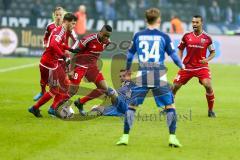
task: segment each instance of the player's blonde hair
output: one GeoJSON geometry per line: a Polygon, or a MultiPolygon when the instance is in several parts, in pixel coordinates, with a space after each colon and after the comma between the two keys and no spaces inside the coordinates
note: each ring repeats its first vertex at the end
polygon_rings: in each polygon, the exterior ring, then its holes
{"type": "Polygon", "coordinates": [[[160,10],[157,8],[151,8],[147,10],[146,9],[145,14],[146,20],[148,24],[154,24],[160,16],[160,10]]]}
{"type": "Polygon", "coordinates": [[[55,7],[55,8],[53,12],[54,13],[57,11],[64,11],[64,9],[62,7],[59,6],[55,7]]]}

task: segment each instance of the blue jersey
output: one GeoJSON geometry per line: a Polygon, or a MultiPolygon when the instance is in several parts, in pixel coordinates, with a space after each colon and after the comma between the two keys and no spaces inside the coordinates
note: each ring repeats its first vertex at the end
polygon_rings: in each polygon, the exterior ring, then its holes
{"type": "Polygon", "coordinates": [[[139,70],[137,74],[136,83],[138,86],[149,87],[158,87],[161,85],[160,82],[167,82],[166,73],[166,69],[164,65],[165,57],[165,52],[169,55],[175,54],[174,46],[169,36],[166,34],[156,29],[146,29],[144,30],[139,32],[135,34],[132,41],[132,45],[128,52],[127,69],[128,70],[130,69],[134,55],[136,52],[137,54],[139,65],[139,70]]]}
{"type": "Polygon", "coordinates": [[[133,88],[137,85],[132,81],[126,81],[122,83],[121,87],[117,90],[118,94],[118,98],[119,97],[124,100],[125,100],[125,101],[128,105],[131,101],[132,95],[132,88],[133,88]]]}
{"type": "Polygon", "coordinates": [[[136,86],[134,82],[130,81],[126,81],[122,83],[121,87],[117,90],[118,94],[118,96],[116,102],[114,104],[107,107],[106,106],[103,112],[103,115],[108,116],[122,116],[127,111],[129,103],[131,103],[133,97],[132,96],[132,88],[134,88],[136,86]]]}

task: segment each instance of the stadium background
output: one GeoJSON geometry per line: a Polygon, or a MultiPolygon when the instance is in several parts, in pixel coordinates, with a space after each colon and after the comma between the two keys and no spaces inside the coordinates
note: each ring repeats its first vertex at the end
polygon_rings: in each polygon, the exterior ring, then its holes
{"type": "MultiPolygon", "coordinates": [[[[239,63],[239,45],[240,9],[239,0],[218,0],[219,8],[214,10],[213,15],[210,10],[213,1],[201,0],[112,0],[10,0],[0,0],[0,123],[0,159],[6,160],[55,159],[112,159],[152,159],[201,160],[205,159],[212,160],[224,160],[228,159],[235,160],[239,159],[239,142],[240,138],[239,129],[239,114],[240,110],[239,87],[238,78],[240,74],[239,65],[234,65],[239,63]],[[126,45],[120,46],[121,42],[127,45],[134,32],[144,26],[143,14],[145,9],[152,6],[160,8],[162,13],[162,30],[169,32],[171,16],[177,14],[183,23],[184,31],[191,30],[191,15],[200,14],[204,16],[205,29],[213,38],[217,49],[216,64],[210,64],[213,80],[213,84],[216,95],[216,101],[215,106],[217,115],[217,119],[208,119],[204,88],[198,84],[198,79],[193,79],[181,90],[176,98],[176,104],[179,115],[189,118],[191,110],[192,120],[180,118],[178,124],[177,135],[184,146],[180,149],[171,149],[167,147],[168,132],[166,127],[165,120],[159,121],[149,120],[149,115],[156,115],[158,111],[152,98],[147,98],[139,111],[143,119],[136,119],[129,146],[117,148],[115,144],[122,132],[122,120],[115,117],[103,117],[90,121],[68,122],[50,118],[47,113],[50,102],[42,108],[43,118],[38,120],[26,111],[33,103],[32,98],[39,90],[39,71],[38,66],[39,58],[43,51],[42,42],[45,26],[52,21],[51,12],[56,5],[65,7],[67,11],[75,12],[80,4],[84,4],[87,9],[87,33],[96,32],[104,22],[114,25],[114,30],[111,40],[117,45],[103,54],[104,59],[102,71],[110,86],[115,86],[114,84],[118,79],[117,72],[124,66],[115,65],[116,71],[109,73],[112,63],[110,59],[113,54],[126,53],[126,45]],[[97,13],[97,6],[103,6],[101,12],[97,13]],[[213,17],[219,13],[217,20],[213,17]]],[[[169,80],[171,82],[177,72],[177,68],[172,63],[167,63],[169,80]]],[[[171,37],[176,47],[183,34],[170,33],[171,37]]],[[[84,81],[82,85],[88,93],[95,86],[84,81]]],[[[87,104],[86,108],[90,109],[93,105],[100,104],[100,99],[87,104]]]]}
{"type": "MultiPolygon", "coordinates": [[[[46,0],[39,0],[35,1],[31,0],[1,0],[0,11],[0,22],[1,26],[0,35],[0,56],[40,56],[43,50],[42,45],[42,40],[45,28],[48,23],[52,21],[52,11],[57,6],[61,6],[70,12],[76,12],[79,5],[86,5],[87,22],[86,25],[87,30],[86,34],[99,30],[104,23],[112,25],[114,29],[114,33],[111,39],[115,46],[111,46],[107,53],[103,54],[103,57],[111,58],[112,55],[123,51],[119,48],[119,44],[123,41],[127,41],[131,40],[133,33],[136,32],[145,27],[144,16],[144,9],[151,7],[157,7],[161,9],[162,21],[161,30],[165,32],[169,32],[171,27],[171,20],[172,16],[178,16],[181,21],[184,32],[191,30],[191,16],[197,14],[203,15],[204,21],[204,28],[213,38],[217,51],[217,55],[214,62],[227,63],[239,63],[235,57],[239,57],[237,51],[238,45],[237,41],[238,37],[232,36],[239,34],[240,14],[240,1],[234,0],[225,1],[221,0],[214,1],[200,0],[182,0],[178,1],[174,0],[121,0],[72,0],[71,2],[67,0],[54,0],[50,1],[46,0]],[[10,32],[6,31],[6,28],[10,29],[10,32]]],[[[171,34],[171,37],[176,47],[179,42],[182,35],[182,34],[171,34]]]]}

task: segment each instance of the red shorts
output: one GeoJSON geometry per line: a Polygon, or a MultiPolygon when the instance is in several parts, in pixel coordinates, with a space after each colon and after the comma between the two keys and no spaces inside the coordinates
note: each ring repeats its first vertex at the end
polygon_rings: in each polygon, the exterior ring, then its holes
{"type": "Polygon", "coordinates": [[[66,70],[66,65],[64,64],[59,64],[59,66],[54,70],[49,70],[49,85],[50,91],[51,93],[56,95],[57,94],[64,94],[68,93],[70,82],[67,74],[66,73],[65,68],[66,70]]]}
{"type": "Polygon", "coordinates": [[[40,84],[43,85],[47,85],[48,84],[49,76],[49,69],[45,67],[44,67],[41,65],[39,65],[40,73],[40,84]]]}
{"type": "MultiPolygon", "coordinates": [[[[40,84],[45,85],[47,85],[49,81],[49,79],[50,73],[48,73],[52,70],[56,70],[54,69],[48,68],[43,66],[40,64],[39,63],[40,73],[40,84]]],[[[63,68],[65,71],[68,70],[68,69],[66,65],[65,61],[61,60],[63,61],[57,61],[60,63],[57,65],[61,67],[62,70],[63,68]]],[[[61,68],[56,69],[58,70],[61,68]]]]}
{"type": "Polygon", "coordinates": [[[90,82],[98,83],[99,82],[103,80],[104,80],[104,78],[102,74],[99,70],[97,66],[92,66],[87,68],[87,67],[80,66],[76,66],[74,70],[74,73],[72,78],[70,79],[72,84],[77,85],[79,85],[83,77],[84,77],[90,82]]]}
{"type": "Polygon", "coordinates": [[[197,79],[198,77],[200,84],[203,79],[211,79],[211,74],[208,68],[200,68],[202,69],[188,70],[180,70],[177,75],[175,79],[174,78],[174,83],[182,84],[186,84],[192,77],[197,77],[197,79]]]}

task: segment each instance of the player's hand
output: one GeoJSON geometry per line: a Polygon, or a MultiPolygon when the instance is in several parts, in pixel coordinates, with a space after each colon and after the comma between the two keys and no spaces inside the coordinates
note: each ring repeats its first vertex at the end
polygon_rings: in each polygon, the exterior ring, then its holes
{"type": "Polygon", "coordinates": [[[67,50],[71,51],[70,52],[74,53],[78,53],[82,50],[79,48],[73,49],[71,48],[67,50]]]}
{"type": "Polygon", "coordinates": [[[47,47],[47,45],[43,43],[43,48],[46,49],[47,47]]]}
{"type": "Polygon", "coordinates": [[[131,71],[130,70],[126,70],[125,72],[125,76],[131,75],[131,71]]]}
{"type": "Polygon", "coordinates": [[[65,61],[67,65],[69,65],[71,61],[70,57],[63,56],[63,60],[65,61]]]}
{"type": "Polygon", "coordinates": [[[185,70],[185,65],[183,63],[182,66],[181,70],[185,70]]]}
{"type": "Polygon", "coordinates": [[[204,64],[208,63],[208,60],[205,58],[199,61],[200,63],[204,64]]]}

